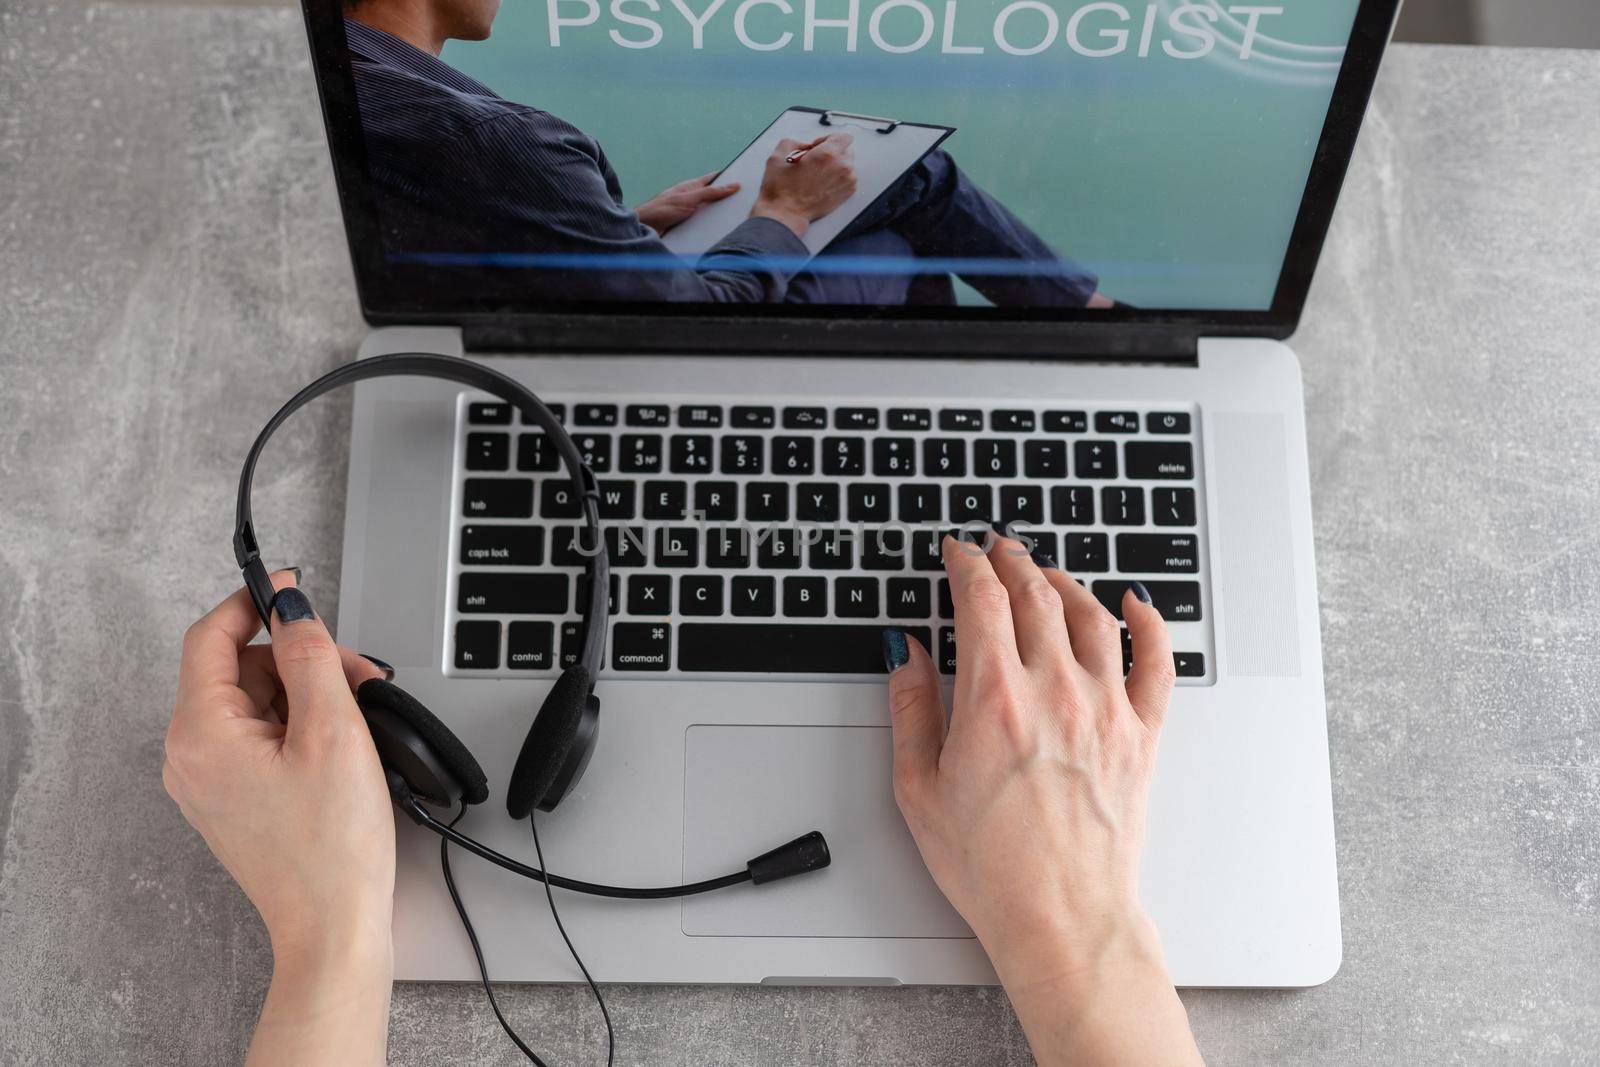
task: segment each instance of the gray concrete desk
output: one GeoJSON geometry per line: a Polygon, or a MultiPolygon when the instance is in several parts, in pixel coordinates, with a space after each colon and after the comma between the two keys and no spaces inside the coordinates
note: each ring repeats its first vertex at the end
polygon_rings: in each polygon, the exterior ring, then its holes
{"type": "MultiPolygon", "coordinates": [[[[1341,974],[1317,990],[1185,993],[1200,1043],[1216,1063],[1598,1062],[1600,1054],[1600,201],[1600,53],[1400,48],[1392,51],[1296,347],[1307,379],[1346,954],[1341,974]]],[[[242,452],[269,405],[353,352],[362,333],[298,16],[289,9],[0,6],[0,1063],[224,1063],[239,1060],[270,971],[266,942],[253,912],[163,794],[157,777],[181,634],[187,623],[235,583],[227,549],[232,490],[242,452]]],[[[611,995],[626,1064],[1018,1064],[1029,1055],[1006,999],[995,989],[620,988],[611,995]]],[[[258,506],[274,508],[274,550],[301,564],[320,610],[336,613],[347,409],[328,401],[304,415],[265,468],[258,506]]],[[[394,993],[391,1057],[396,1064],[519,1063],[474,987],[409,986],[394,993]]],[[[559,1064],[596,1063],[601,1030],[585,990],[507,989],[507,1007],[559,1064]]]]}

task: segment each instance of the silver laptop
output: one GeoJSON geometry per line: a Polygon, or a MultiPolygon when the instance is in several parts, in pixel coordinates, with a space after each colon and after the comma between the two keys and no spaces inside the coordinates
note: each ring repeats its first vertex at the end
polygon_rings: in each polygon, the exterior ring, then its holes
{"type": "MultiPolygon", "coordinates": [[[[1171,626],[1178,681],[1153,788],[1141,890],[1180,986],[1305,986],[1331,977],[1341,946],[1302,388],[1294,332],[1398,0],[1289,0],[1282,5],[885,2],[627,4],[560,0],[479,12],[440,43],[383,20],[384,0],[306,0],[306,18],[363,309],[372,328],[358,355],[430,350],[490,361],[557,407],[601,483],[613,581],[599,748],[577,790],[539,824],[550,869],[595,882],[659,886],[712,877],[812,828],[828,837],[832,867],[775,885],[649,903],[563,896],[563,917],[599,981],[785,983],[992,983],[982,948],[931,881],[893,803],[880,629],[903,627],[953,671],[953,614],[935,550],[941,531],[1001,524],[1026,534],[1114,610],[1130,578],[1144,581],[1171,626]],[[849,135],[857,191],[812,220],[770,207],[793,204],[795,143],[841,146],[849,135]],[[755,153],[757,189],[721,180],[755,153]],[[709,240],[662,240],[690,217],[709,240]]],[[[390,379],[359,385],[354,403],[338,639],[383,657],[484,763],[493,793],[462,825],[497,850],[533,862],[527,827],[505,816],[503,789],[533,713],[581,638],[577,514],[553,449],[504,402],[432,382],[390,379]]],[[[455,872],[497,980],[577,980],[536,886],[460,855],[455,872]]],[[[394,938],[400,979],[475,980],[474,958],[440,877],[438,840],[401,820],[394,938]]]]}

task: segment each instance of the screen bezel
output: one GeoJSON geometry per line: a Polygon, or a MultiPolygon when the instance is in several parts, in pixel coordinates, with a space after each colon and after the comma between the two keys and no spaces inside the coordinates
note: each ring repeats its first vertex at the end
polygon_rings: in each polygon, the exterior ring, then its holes
{"type": "Polygon", "coordinates": [[[798,352],[1066,356],[1145,360],[1191,358],[1198,337],[1210,335],[1289,337],[1296,329],[1401,0],[1361,0],[1270,308],[1264,311],[1157,309],[1057,310],[962,307],[956,315],[943,308],[863,308],[787,305],[771,313],[753,314],[747,305],[633,303],[612,301],[508,304],[473,294],[470,272],[390,263],[384,255],[346,44],[342,5],[335,0],[301,0],[362,312],[371,325],[455,325],[485,346],[539,350],[740,353],[798,352]]]}

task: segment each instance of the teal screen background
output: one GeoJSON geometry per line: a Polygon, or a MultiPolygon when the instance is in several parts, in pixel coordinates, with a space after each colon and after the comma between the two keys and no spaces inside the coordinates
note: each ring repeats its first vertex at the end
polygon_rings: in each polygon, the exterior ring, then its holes
{"type": "MultiPolygon", "coordinates": [[[[1040,54],[1018,57],[996,48],[992,26],[1006,0],[958,0],[954,43],[985,46],[983,55],[942,54],[944,2],[927,0],[938,19],[930,44],[908,55],[883,52],[866,36],[875,0],[861,0],[858,50],[846,52],[843,29],[818,28],[814,52],[802,51],[803,0],[792,0],[793,16],[766,5],[751,10],[749,36],[769,41],[788,29],[796,38],[782,51],[756,52],[735,40],[731,0],[709,20],[702,50],[693,50],[690,27],[668,0],[658,0],[663,40],[653,48],[629,50],[612,42],[608,29],[643,39],[645,30],[612,20],[605,0],[595,25],[562,28],[560,47],[550,47],[546,0],[505,0],[487,42],[449,41],[441,58],[507,98],[552,112],[597,138],[620,176],[628,203],[636,205],[667,186],[723,167],[782,110],[796,104],[957,126],[944,145],[966,172],[1061,252],[1099,273],[1105,294],[1144,308],[1265,310],[1269,309],[1358,0],[1282,0],[1283,13],[1262,18],[1251,60],[1238,59],[1238,27],[1217,22],[1218,46],[1207,58],[1180,61],[1162,52],[1162,39],[1186,49],[1195,43],[1166,31],[1166,16],[1180,0],[1156,0],[1160,11],[1149,57],[1136,56],[1146,4],[1124,4],[1133,18],[1125,25],[1102,13],[1084,20],[1081,38],[1094,46],[1100,27],[1126,28],[1130,39],[1126,54],[1096,59],[1077,54],[1060,37],[1040,54]]],[[[883,18],[883,36],[894,44],[915,40],[922,28],[921,17],[902,7],[883,18]]],[[[1039,39],[1044,21],[1037,11],[1015,15],[1008,34],[1018,45],[1039,39]]],[[[818,18],[844,17],[848,0],[816,0],[818,18]]],[[[1081,0],[1053,0],[1063,30],[1081,0]]],[[[648,15],[648,0],[634,0],[624,11],[648,15]]],[[[563,0],[562,14],[582,14],[577,0],[563,0]]],[[[698,14],[711,0],[684,0],[698,14]]],[[[983,302],[963,286],[962,301],[983,302]]]]}

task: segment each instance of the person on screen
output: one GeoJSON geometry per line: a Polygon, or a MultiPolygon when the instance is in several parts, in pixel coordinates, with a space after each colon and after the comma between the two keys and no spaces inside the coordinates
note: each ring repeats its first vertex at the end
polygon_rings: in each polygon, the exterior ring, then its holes
{"type": "MultiPolygon", "coordinates": [[[[385,248],[392,254],[425,254],[421,261],[483,265],[480,253],[538,254],[537,262],[499,261],[509,269],[478,272],[496,296],[560,300],[607,299],[646,302],[775,302],[896,305],[953,303],[956,295],[948,273],[894,270],[848,273],[804,266],[810,254],[800,239],[810,224],[841,205],[855,190],[850,134],[831,133],[792,165],[782,159],[801,143],[785,140],[769,160],[754,210],[694,266],[679,265],[660,237],[703,205],[733,194],[738,187],[711,185],[712,175],[689,179],[631,209],[600,144],[575,126],[535,107],[510,101],[439,59],[446,40],[487,40],[500,0],[342,0],[350,61],[385,248]]],[[[961,277],[996,305],[1019,307],[1111,307],[1093,274],[1059,255],[1000,203],[972,183],[947,152],[935,149],[823,250],[825,256],[1014,260],[1038,265],[1019,274],[965,273],[961,277]]]]}

